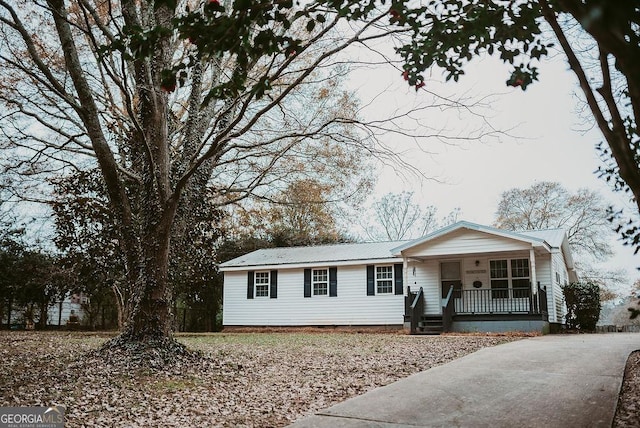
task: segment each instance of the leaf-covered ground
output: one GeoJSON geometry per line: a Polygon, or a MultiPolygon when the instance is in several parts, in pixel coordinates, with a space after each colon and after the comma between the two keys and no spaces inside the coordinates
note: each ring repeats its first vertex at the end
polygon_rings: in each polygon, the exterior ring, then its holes
{"type": "Polygon", "coordinates": [[[179,362],[164,370],[132,368],[125,362],[107,362],[91,352],[110,337],[105,334],[54,332],[5,332],[0,333],[0,406],[44,406],[59,404],[66,406],[65,426],[253,426],[260,427],[281,426],[326,407],[433,366],[442,364],[482,348],[517,339],[503,336],[447,336],[431,337],[394,334],[320,333],[314,332],[209,334],[177,337],[190,348],[202,351],[203,357],[194,362],[179,362]]]}
{"type": "Polygon", "coordinates": [[[640,351],[636,351],[630,355],[626,365],[625,373],[617,408],[616,414],[612,426],[616,428],[633,428],[640,427],[640,351]]]}

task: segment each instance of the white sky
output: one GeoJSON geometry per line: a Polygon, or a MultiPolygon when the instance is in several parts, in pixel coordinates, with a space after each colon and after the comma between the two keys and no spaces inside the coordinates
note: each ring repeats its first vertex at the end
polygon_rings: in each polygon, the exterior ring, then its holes
{"type": "MultiPolygon", "coordinates": [[[[482,96],[496,94],[489,113],[496,127],[519,137],[507,136],[485,143],[475,141],[454,145],[445,145],[436,141],[423,142],[420,146],[437,154],[428,154],[416,149],[415,143],[407,141],[399,143],[394,136],[386,142],[408,150],[404,158],[428,176],[436,178],[442,182],[401,177],[389,167],[381,173],[376,190],[378,196],[388,192],[413,191],[423,204],[437,206],[440,218],[458,206],[461,210],[461,219],[483,224],[492,224],[501,193],[514,187],[525,188],[538,181],[555,181],[572,191],[585,187],[599,192],[605,200],[618,206],[625,203],[623,196],[612,192],[609,186],[594,173],[601,163],[594,146],[602,139],[599,131],[577,114],[580,104],[575,94],[578,89],[577,81],[562,58],[558,57],[540,65],[540,79],[523,92],[520,88],[506,87],[505,82],[509,76],[509,68],[495,59],[472,63],[459,83],[446,85],[434,90],[440,94],[472,93],[482,96]]],[[[386,87],[390,89],[385,95],[377,98],[377,104],[369,109],[377,115],[398,105],[410,105],[421,100],[428,100],[428,94],[408,87],[397,70],[390,67],[382,67],[374,72],[356,73],[355,84],[362,99],[368,101],[367,94],[374,94],[386,87]]],[[[626,269],[631,284],[639,276],[635,267],[640,267],[640,257],[634,257],[632,248],[622,246],[616,235],[611,234],[616,255],[602,267],[626,269]]],[[[450,129],[461,129],[463,134],[469,127],[468,117],[446,116],[434,111],[420,112],[419,121],[425,124],[443,123],[450,129]]],[[[427,88],[438,88],[438,84],[427,82],[427,88]]],[[[586,118],[592,121],[591,115],[585,114],[586,118]]]]}

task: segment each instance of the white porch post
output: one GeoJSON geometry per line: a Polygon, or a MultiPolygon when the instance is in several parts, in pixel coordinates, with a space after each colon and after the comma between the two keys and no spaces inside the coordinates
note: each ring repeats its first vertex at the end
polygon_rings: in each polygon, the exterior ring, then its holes
{"type": "Polygon", "coordinates": [[[538,289],[537,285],[536,268],[535,257],[535,253],[534,248],[530,248],[530,266],[531,286],[533,295],[537,294],[537,289],[538,289]]]}
{"type": "Polygon", "coordinates": [[[407,288],[409,285],[408,261],[407,257],[403,255],[403,277],[404,275],[403,282],[404,286],[403,293],[405,295],[407,295],[407,288]]]}

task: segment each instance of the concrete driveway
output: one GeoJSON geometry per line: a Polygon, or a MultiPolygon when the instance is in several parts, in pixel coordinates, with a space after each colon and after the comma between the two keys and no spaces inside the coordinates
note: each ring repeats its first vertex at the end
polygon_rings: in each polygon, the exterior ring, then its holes
{"type": "Polygon", "coordinates": [[[526,339],[483,349],[444,365],[433,368],[351,399],[294,423],[292,427],[474,427],[610,427],[614,416],[627,358],[631,352],[640,349],[640,333],[612,333],[608,334],[550,335],[526,339]]]}

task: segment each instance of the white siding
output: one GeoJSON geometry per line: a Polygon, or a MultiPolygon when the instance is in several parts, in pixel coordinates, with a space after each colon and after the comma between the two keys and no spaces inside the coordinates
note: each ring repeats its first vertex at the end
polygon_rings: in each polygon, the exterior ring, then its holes
{"type": "Polygon", "coordinates": [[[60,303],[55,303],[49,306],[48,311],[48,319],[47,324],[57,326],[60,320],[61,326],[65,326],[69,319],[71,315],[71,311],[82,320],[84,316],[84,312],[80,303],[70,302],[72,301],[68,298],[63,301],[62,308],[62,313],[60,317],[60,303]]]}
{"type": "MultiPolygon", "coordinates": [[[[442,314],[442,309],[440,292],[439,271],[439,262],[435,260],[430,260],[423,262],[413,262],[409,263],[408,268],[409,272],[408,276],[408,284],[413,291],[417,291],[421,286],[423,288],[425,303],[425,314],[442,314]],[[415,267],[415,276],[414,274],[415,267]]],[[[406,295],[406,286],[405,293],[406,295]]]]}
{"type": "Polygon", "coordinates": [[[462,265],[463,285],[463,289],[475,289],[472,284],[476,281],[480,281],[483,285],[479,289],[491,289],[489,274],[489,260],[495,257],[472,257],[470,258],[465,258],[462,265]],[[476,260],[478,264],[476,267],[476,260]]]}
{"type": "Polygon", "coordinates": [[[366,265],[337,267],[337,297],[320,296],[304,297],[304,269],[278,269],[278,299],[264,298],[247,299],[247,271],[224,273],[224,296],[223,325],[228,326],[292,326],[315,325],[399,325],[403,323],[404,295],[387,295],[367,296],[366,265]]]}
{"type": "Polygon", "coordinates": [[[552,253],[553,268],[552,275],[553,292],[556,306],[548,308],[551,314],[552,310],[555,314],[555,322],[564,324],[566,321],[564,317],[566,314],[566,307],[562,287],[565,283],[566,278],[568,278],[568,273],[564,258],[562,251],[558,250],[552,253]],[[556,278],[556,272],[559,277],[559,283],[556,278]]]}
{"type": "Polygon", "coordinates": [[[404,252],[405,255],[411,257],[448,256],[478,253],[501,252],[523,250],[527,250],[531,248],[531,244],[486,233],[470,230],[458,230],[442,237],[431,240],[414,248],[409,249],[404,252]]]}
{"type": "Polygon", "coordinates": [[[558,322],[556,318],[555,303],[555,291],[551,258],[550,254],[545,254],[543,255],[536,255],[536,274],[537,280],[542,288],[546,287],[547,295],[547,302],[549,322],[558,322]]]}

